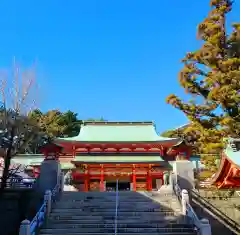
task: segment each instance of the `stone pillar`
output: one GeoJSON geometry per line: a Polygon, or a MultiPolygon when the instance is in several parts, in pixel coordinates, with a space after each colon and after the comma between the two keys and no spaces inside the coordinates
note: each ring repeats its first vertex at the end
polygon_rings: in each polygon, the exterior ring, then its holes
{"type": "Polygon", "coordinates": [[[171,170],[169,173],[169,184],[172,185],[173,185],[173,172],[171,170]]]}
{"type": "Polygon", "coordinates": [[[200,231],[202,235],[212,235],[211,228],[211,226],[208,219],[204,218],[202,219],[201,220],[201,226],[200,231]]]}
{"type": "Polygon", "coordinates": [[[173,171],[176,182],[182,190],[183,189],[190,190],[194,188],[194,167],[192,162],[187,160],[176,160],[173,164],[173,171]]]}
{"type": "Polygon", "coordinates": [[[161,190],[160,189],[162,185],[163,181],[162,179],[156,179],[156,186],[157,190],[161,190]]]}
{"type": "Polygon", "coordinates": [[[28,220],[23,220],[21,223],[19,231],[19,235],[30,235],[30,221],[28,220]]]}
{"type": "Polygon", "coordinates": [[[169,171],[164,171],[163,174],[163,184],[166,185],[164,186],[169,185],[169,181],[170,177],[169,175],[169,171]]]}
{"type": "Polygon", "coordinates": [[[130,186],[130,191],[133,191],[133,183],[131,181],[130,186]]]}
{"type": "Polygon", "coordinates": [[[104,181],[104,191],[106,191],[106,181],[104,181]]]}
{"type": "Polygon", "coordinates": [[[59,182],[60,177],[61,173],[61,166],[59,160],[55,159],[45,159],[42,163],[40,167],[40,173],[37,182],[37,191],[44,194],[47,190],[51,190],[55,188],[55,187],[59,182]]]}
{"type": "Polygon", "coordinates": [[[186,216],[187,214],[187,204],[189,204],[189,195],[187,190],[185,189],[183,189],[181,193],[182,199],[182,204],[181,202],[182,206],[182,214],[186,216]]]}
{"type": "Polygon", "coordinates": [[[65,179],[64,172],[61,172],[60,183],[60,192],[63,192],[64,190],[65,179]]]}

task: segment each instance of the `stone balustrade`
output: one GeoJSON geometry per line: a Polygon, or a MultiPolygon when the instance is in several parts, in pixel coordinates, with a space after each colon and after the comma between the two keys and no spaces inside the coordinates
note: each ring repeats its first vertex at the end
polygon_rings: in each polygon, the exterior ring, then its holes
{"type": "Polygon", "coordinates": [[[35,216],[32,220],[32,221],[27,220],[27,219],[22,221],[20,227],[19,231],[19,235],[36,235],[36,233],[37,229],[41,226],[50,213],[52,208],[52,204],[55,200],[58,195],[64,190],[64,174],[62,171],[60,175],[58,178],[56,186],[51,190],[46,190],[43,202],[39,210],[35,216]]]}
{"type": "Polygon", "coordinates": [[[211,226],[208,219],[204,218],[200,220],[196,214],[190,203],[188,190],[184,189],[182,191],[176,183],[174,186],[174,191],[180,200],[180,201],[182,208],[182,213],[184,216],[188,216],[191,220],[191,222],[195,225],[197,230],[199,231],[199,235],[212,235],[211,228],[211,226]]]}

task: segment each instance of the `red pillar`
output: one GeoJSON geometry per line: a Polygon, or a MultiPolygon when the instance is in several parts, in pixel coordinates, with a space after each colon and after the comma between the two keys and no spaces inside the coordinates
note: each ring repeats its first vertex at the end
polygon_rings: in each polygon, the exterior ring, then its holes
{"type": "Polygon", "coordinates": [[[104,168],[102,164],[101,166],[100,179],[100,191],[103,192],[104,190],[104,168]]]}
{"type": "Polygon", "coordinates": [[[89,177],[85,176],[84,183],[84,192],[88,192],[89,187],[88,186],[88,178],[89,177]]]}
{"type": "Polygon", "coordinates": [[[88,192],[89,188],[89,177],[88,168],[85,169],[84,182],[84,192],[88,192]]]}
{"type": "Polygon", "coordinates": [[[189,148],[186,152],[187,160],[190,160],[191,154],[191,150],[189,148]]]}
{"type": "Polygon", "coordinates": [[[133,165],[132,173],[133,183],[133,191],[136,191],[136,172],[135,165],[133,165]]]}
{"type": "Polygon", "coordinates": [[[151,169],[151,165],[149,165],[149,167],[147,177],[147,189],[148,191],[152,191],[152,180],[151,169]]]}

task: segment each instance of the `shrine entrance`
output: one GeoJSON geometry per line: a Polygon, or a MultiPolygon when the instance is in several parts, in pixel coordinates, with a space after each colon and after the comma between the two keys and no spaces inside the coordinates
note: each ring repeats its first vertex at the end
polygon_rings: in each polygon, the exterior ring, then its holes
{"type": "Polygon", "coordinates": [[[163,174],[163,169],[161,168],[159,163],[153,164],[144,163],[134,164],[128,164],[124,163],[120,164],[85,164],[83,169],[80,168],[81,163],[76,163],[76,170],[73,171],[72,174],[73,181],[77,184],[82,184],[78,187],[80,191],[98,191],[102,192],[107,191],[116,191],[116,183],[118,179],[118,191],[151,191],[156,188],[159,188],[159,181],[161,181],[163,174]]]}
{"type": "MultiPolygon", "coordinates": [[[[122,181],[118,182],[118,190],[121,191],[130,191],[130,182],[120,182],[122,181]]],[[[106,182],[106,191],[116,191],[117,183],[115,182],[106,182]]]]}

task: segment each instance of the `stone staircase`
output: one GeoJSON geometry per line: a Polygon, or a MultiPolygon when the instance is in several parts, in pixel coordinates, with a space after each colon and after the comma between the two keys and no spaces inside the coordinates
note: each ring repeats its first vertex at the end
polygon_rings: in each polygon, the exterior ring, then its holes
{"type": "MultiPolygon", "coordinates": [[[[116,192],[89,192],[85,193],[81,192],[64,192],[59,201],[55,203],[50,216],[40,231],[40,235],[50,235],[54,234],[59,235],[74,235],[89,234],[93,235],[108,234],[115,234],[115,210],[116,192]]],[[[122,234],[126,235],[131,234],[140,234],[144,235],[151,234],[155,235],[159,234],[168,235],[195,235],[198,233],[188,219],[175,212],[170,208],[163,204],[161,206],[161,197],[158,198],[153,195],[145,195],[135,192],[119,192],[119,201],[117,221],[117,234],[122,234]],[[150,197],[155,197],[153,201],[150,197]]],[[[168,198],[172,198],[169,194],[168,198]]]]}

